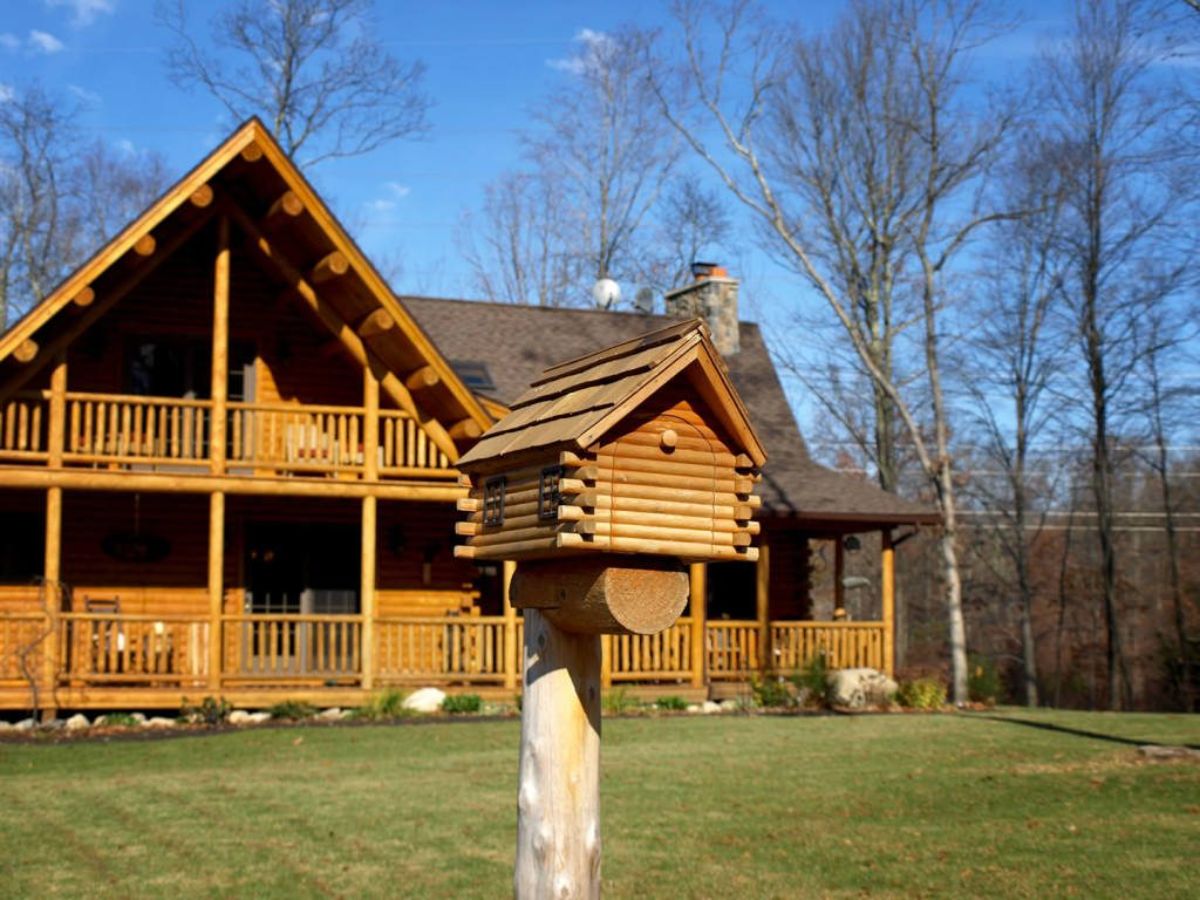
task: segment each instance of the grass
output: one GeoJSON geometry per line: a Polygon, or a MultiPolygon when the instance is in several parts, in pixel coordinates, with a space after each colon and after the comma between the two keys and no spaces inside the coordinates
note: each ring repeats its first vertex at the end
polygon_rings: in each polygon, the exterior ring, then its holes
{"type": "MultiPolygon", "coordinates": [[[[1200,764],[1142,762],[1133,742],[1200,743],[1200,717],[1007,711],[996,717],[961,715],[842,717],[678,717],[605,721],[603,750],[604,890],[608,897],[930,896],[1193,896],[1200,881],[1200,764]]],[[[0,879],[5,895],[350,896],[510,897],[518,722],[388,727],[264,729],[189,738],[40,745],[0,743],[0,879]]]]}

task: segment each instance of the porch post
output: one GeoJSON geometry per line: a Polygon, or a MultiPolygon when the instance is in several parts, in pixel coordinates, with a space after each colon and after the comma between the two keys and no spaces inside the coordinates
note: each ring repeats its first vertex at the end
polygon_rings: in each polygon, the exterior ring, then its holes
{"type": "Polygon", "coordinates": [[[690,646],[691,650],[692,686],[703,687],[705,683],[706,665],[706,585],[707,563],[692,563],[689,567],[691,618],[690,646]]]}
{"type": "Polygon", "coordinates": [[[603,691],[612,688],[613,635],[601,635],[601,655],[600,684],[603,691]]]}
{"type": "Polygon", "coordinates": [[[59,353],[51,370],[48,431],[48,467],[52,469],[60,469],[63,461],[66,408],[67,366],[65,351],[59,353]]]}
{"type": "Polygon", "coordinates": [[[511,582],[516,570],[516,561],[505,559],[502,563],[502,597],[504,626],[504,688],[515,692],[517,685],[517,654],[518,650],[516,636],[517,626],[516,611],[511,602],[511,582]]]}
{"type": "Polygon", "coordinates": [[[42,718],[47,721],[54,718],[57,712],[55,692],[59,666],[58,655],[61,644],[59,628],[62,599],[61,584],[61,528],[62,488],[50,487],[47,491],[46,501],[43,588],[47,617],[47,635],[44,641],[42,687],[39,702],[42,718]]]}
{"type": "Polygon", "coordinates": [[[895,580],[894,559],[895,553],[891,528],[881,531],[881,597],[883,628],[883,671],[890,677],[894,675],[895,623],[895,580]]]}
{"type": "Polygon", "coordinates": [[[217,250],[214,271],[213,338],[210,394],[212,403],[209,430],[210,470],[213,475],[223,475],[226,468],[226,435],[228,368],[228,330],[230,283],[230,224],[227,216],[222,215],[218,222],[217,250]]]}
{"type": "Polygon", "coordinates": [[[764,537],[759,547],[759,555],[756,565],[756,611],[759,641],[759,669],[764,672],[769,671],[771,656],[769,619],[770,545],[764,537]]]}
{"type": "Polygon", "coordinates": [[[834,540],[835,549],[834,558],[834,610],[833,615],[835,620],[843,620],[847,618],[845,607],[845,558],[844,537],[840,535],[835,535],[834,540]]]}
{"type": "Polygon", "coordinates": [[[224,570],[225,516],[225,493],[218,491],[210,494],[210,515],[208,569],[208,582],[210,621],[208,670],[208,686],[210,691],[218,692],[221,686],[222,650],[224,639],[222,620],[224,600],[223,582],[224,570]]]}
{"type": "Polygon", "coordinates": [[[374,686],[375,663],[376,574],[377,548],[377,498],[371,494],[362,498],[361,545],[361,648],[360,652],[361,668],[361,685],[364,690],[372,690],[374,686]]]}

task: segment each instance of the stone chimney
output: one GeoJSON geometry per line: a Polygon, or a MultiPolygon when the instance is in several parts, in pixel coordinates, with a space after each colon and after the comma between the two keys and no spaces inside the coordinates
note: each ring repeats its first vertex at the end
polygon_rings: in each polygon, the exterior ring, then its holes
{"type": "Polygon", "coordinates": [[[669,292],[664,296],[666,315],[678,318],[700,317],[706,321],[717,349],[722,355],[729,356],[737,353],[739,348],[738,299],[738,279],[730,278],[726,269],[713,263],[696,262],[692,264],[693,283],[669,292]]]}

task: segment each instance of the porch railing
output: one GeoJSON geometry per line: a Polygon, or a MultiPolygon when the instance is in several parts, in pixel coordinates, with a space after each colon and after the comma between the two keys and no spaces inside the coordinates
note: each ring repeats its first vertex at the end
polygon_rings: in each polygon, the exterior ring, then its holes
{"type": "Polygon", "coordinates": [[[46,425],[48,417],[48,400],[38,394],[23,394],[0,404],[0,459],[16,461],[41,461],[47,458],[47,446],[46,425]]]}
{"type": "Polygon", "coordinates": [[[194,616],[163,617],[151,615],[64,613],[61,618],[59,657],[63,676],[66,680],[88,683],[133,683],[164,686],[203,684],[208,674],[210,622],[205,618],[194,616]]]}
{"type": "Polygon", "coordinates": [[[38,613],[0,614],[0,683],[11,682],[25,684],[30,676],[37,679],[41,678],[45,647],[49,637],[46,618],[38,613]]]}
{"type": "Polygon", "coordinates": [[[883,622],[865,621],[818,622],[776,621],[770,623],[773,667],[776,671],[791,672],[801,670],[820,654],[824,655],[830,668],[840,669],[865,667],[883,669],[885,629],[883,622]]]}
{"type": "Polygon", "coordinates": [[[234,679],[275,679],[284,678],[344,681],[357,679],[361,674],[361,617],[356,615],[246,615],[223,617],[224,637],[223,674],[234,679]]]}
{"type": "Polygon", "coordinates": [[[475,682],[503,682],[505,674],[504,661],[504,637],[505,619],[501,617],[423,618],[384,618],[376,621],[376,674],[381,682],[399,683],[430,678],[475,682]]]}
{"type": "Polygon", "coordinates": [[[691,619],[679,619],[672,627],[656,635],[615,635],[611,642],[610,670],[613,682],[652,681],[682,679],[690,676],[692,663],[691,630],[691,619]]]}
{"type": "Polygon", "coordinates": [[[147,464],[207,465],[209,454],[210,402],[197,400],[121,395],[68,393],[66,397],[67,422],[64,461],[71,463],[104,463],[133,462],[147,464]]]}
{"type": "Polygon", "coordinates": [[[760,672],[760,625],[755,621],[716,620],[706,623],[706,636],[707,672],[711,680],[747,680],[760,672]]]}

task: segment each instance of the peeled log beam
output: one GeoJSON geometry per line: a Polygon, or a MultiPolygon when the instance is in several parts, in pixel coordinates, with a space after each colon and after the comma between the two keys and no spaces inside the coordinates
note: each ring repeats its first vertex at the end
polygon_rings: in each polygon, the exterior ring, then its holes
{"type": "Polygon", "coordinates": [[[309,279],[312,283],[319,284],[344,275],[349,271],[349,261],[343,253],[335,250],[323,258],[312,268],[309,279]]]}
{"type": "Polygon", "coordinates": [[[13,352],[13,357],[19,362],[27,364],[32,361],[37,355],[39,347],[37,343],[32,339],[26,339],[17,346],[13,352]]]}
{"type": "Polygon", "coordinates": [[[381,307],[368,314],[359,321],[356,331],[361,338],[369,339],[389,331],[395,326],[395,321],[388,311],[381,307]]]}
{"type": "Polygon", "coordinates": [[[600,898],[601,839],[599,797],[600,700],[601,643],[598,635],[578,635],[563,631],[536,610],[528,610],[524,622],[524,683],[518,793],[518,830],[513,889],[517,900],[554,897],[600,898]]]}
{"type": "Polygon", "coordinates": [[[304,210],[304,205],[301,199],[291,190],[284,192],[279,198],[274,201],[262,219],[261,224],[267,229],[275,229],[284,222],[300,217],[304,210]]]}
{"type": "Polygon", "coordinates": [[[190,203],[197,208],[206,208],[212,203],[214,195],[213,188],[208,184],[204,184],[197,188],[190,196],[190,203]]]}
{"type": "Polygon", "coordinates": [[[671,626],[682,613],[688,597],[688,576],[673,559],[649,562],[632,558],[605,557],[595,559],[573,558],[522,563],[514,577],[510,588],[512,604],[518,608],[539,609],[563,630],[584,634],[656,634],[671,626]]]}
{"type": "Polygon", "coordinates": [[[409,374],[405,380],[406,387],[414,393],[430,389],[440,383],[440,377],[432,366],[426,365],[409,374]]]}
{"type": "Polygon", "coordinates": [[[73,299],[73,303],[77,306],[83,308],[90,306],[94,302],[95,296],[94,289],[90,286],[86,286],[77,293],[73,299]]]}
{"type": "Polygon", "coordinates": [[[472,419],[463,419],[453,424],[448,430],[449,435],[454,441],[474,440],[478,439],[482,434],[482,429],[480,425],[472,419]]]}
{"type": "Polygon", "coordinates": [[[152,234],[145,234],[134,244],[133,249],[136,254],[144,258],[153,255],[157,245],[156,240],[152,234]]]}
{"type": "Polygon", "coordinates": [[[263,150],[261,146],[254,141],[245,147],[241,152],[241,158],[247,162],[258,162],[263,156],[263,150]]]}

